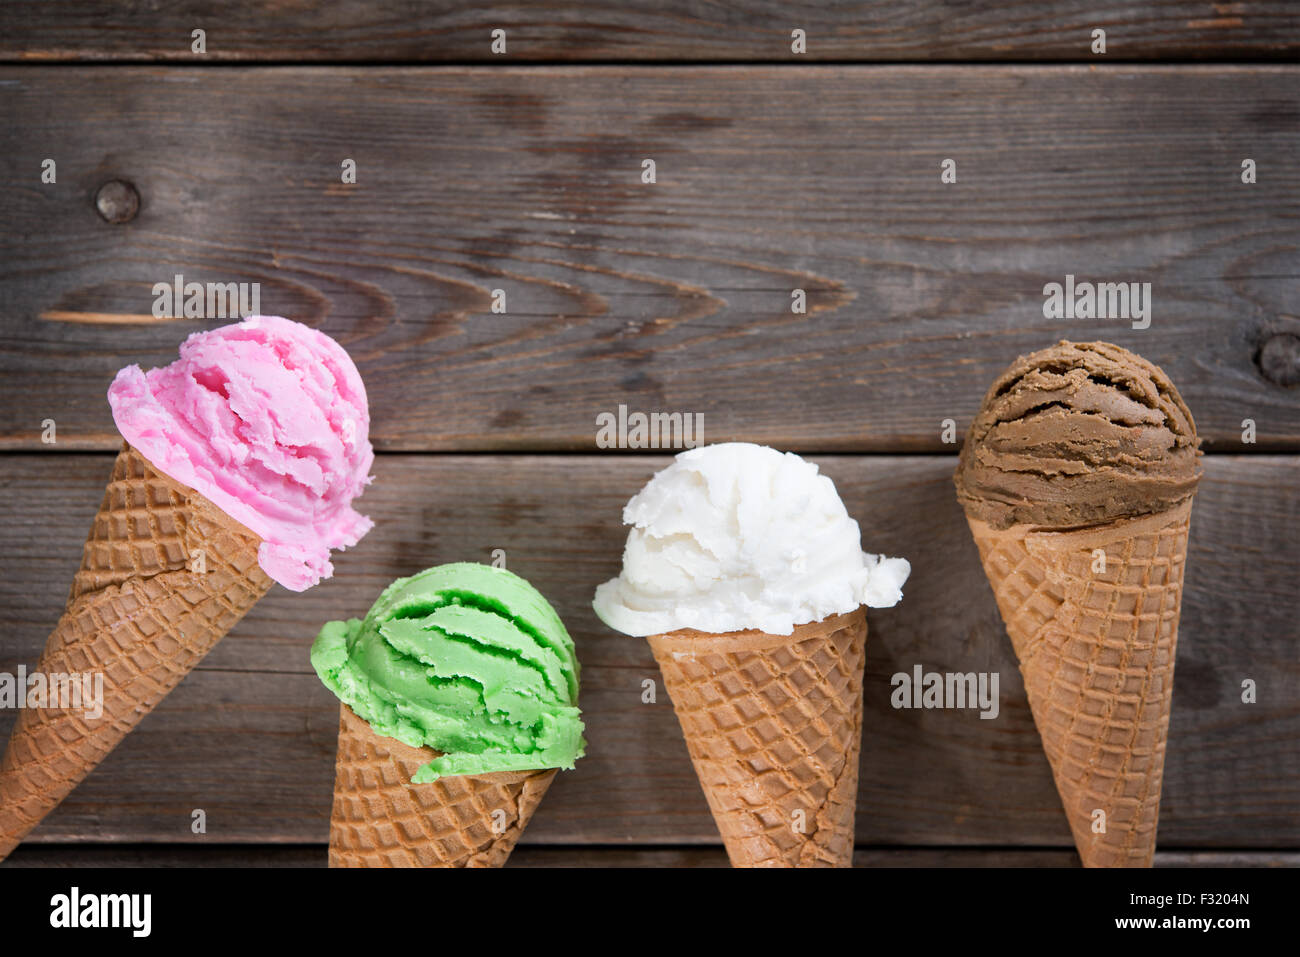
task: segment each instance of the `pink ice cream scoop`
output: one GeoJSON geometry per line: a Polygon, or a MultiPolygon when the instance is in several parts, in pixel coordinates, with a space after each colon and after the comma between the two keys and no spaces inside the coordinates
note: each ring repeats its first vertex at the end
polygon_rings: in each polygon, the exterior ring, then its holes
{"type": "Polygon", "coordinates": [[[374,455],[368,439],[369,416],[365,388],[353,363],[340,344],[317,330],[281,317],[255,316],[235,324],[193,334],[181,346],[178,361],[144,373],[137,364],[120,370],[107,393],[120,434],[162,472],[199,492],[260,537],[259,564],[271,578],[293,591],[302,591],[331,576],[330,549],[354,545],[374,524],[351,507],[368,482],[374,455]]]}

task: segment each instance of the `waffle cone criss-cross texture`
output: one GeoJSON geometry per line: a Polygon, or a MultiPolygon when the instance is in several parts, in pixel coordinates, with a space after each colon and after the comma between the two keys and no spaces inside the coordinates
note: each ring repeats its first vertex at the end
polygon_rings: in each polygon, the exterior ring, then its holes
{"type": "Polygon", "coordinates": [[[439,756],[435,750],[414,747],[376,733],[346,705],[341,705],[334,798],[329,843],[329,867],[503,867],[555,776],[557,769],[450,776],[428,783],[414,784],[411,779],[418,769],[439,756]]]}
{"type": "Polygon", "coordinates": [[[686,630],[648,638],[683,731],[691,758],[734,867],[851,867],[862,726],[862,689],[867,623],[863,608],[819,622],[796,626],[792,635],[773,635],[755,631],[710,634],[686,630]]]}
{"type": "Polygon", "coordinates": [[[259,538],[198,493],[156,471],[138,451],[124,443],[92,527],[64,611],[34,670],[46,676],[103,674],[103,710],[99,719],[87,717],[87,707],[24,708],[20,710],[0,767],[0,860],[4,857],[150,712],[243,616],[273,584],[258,564],[259,538]]]}
{"type": "Polygon", "coordinates": [[[1151,867],[1155,847],[1191,506],[1191,501],[1158,514],[1075,531],[1055,532],[1017,526],[999,530],[969,515],[968,520],[1023,674],[1028,700],[1084,865],[1092,867],[1151,867]],[[1093,833],[1097,810],[1105,812],[1105,832],[1093,833]]]}

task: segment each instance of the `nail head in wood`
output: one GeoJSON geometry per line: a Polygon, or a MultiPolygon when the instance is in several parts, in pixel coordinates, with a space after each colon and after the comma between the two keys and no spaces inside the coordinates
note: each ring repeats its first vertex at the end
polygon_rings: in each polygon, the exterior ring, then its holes
{"type": "Polygon", "coordinates": [[[102,185],[96,193],[95,206],[100,216],[108,223],[121,224],[131,221],[138,213],[140,201],[138,192],[131,183],[120,180],[110,180],[102,185]]]}
{"type": "Polygon", "coordinates": [[[1275,333],[1264,340],[1257,353],[1256,360],[1264,377],[1275,384],[1288,387],[1300,384],[1300,336],[1288,333],[1275,333]]]}

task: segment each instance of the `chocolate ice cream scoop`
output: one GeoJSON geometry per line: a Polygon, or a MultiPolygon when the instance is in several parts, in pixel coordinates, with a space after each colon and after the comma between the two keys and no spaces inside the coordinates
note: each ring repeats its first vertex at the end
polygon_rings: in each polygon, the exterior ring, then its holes
{"type": "Polygon", "coordinates": [[[955,479],[958,495],[968,515],[1000,529],[1020,523],[1060,530],[1164,511],[1193,495],[1200,477],[1198,439],[1192,415],[1173,384],[1160,368],[1123,348],[1105,342],[1061,343],[1017,360],[993,383],[967,437],[955,479]]]}

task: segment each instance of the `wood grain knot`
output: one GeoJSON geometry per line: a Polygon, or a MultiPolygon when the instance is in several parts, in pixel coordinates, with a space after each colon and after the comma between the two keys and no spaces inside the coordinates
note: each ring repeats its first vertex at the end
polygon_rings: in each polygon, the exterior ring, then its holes
{"type": "Polygon", "coordinates": [[[114,179],[104,183],[98,190],[95,197],[95,206],[98,213],[105,221],[114,224],[124,224],[134,219],[138,212],[140,204],[140,197],[135,187],[129,182],[114,179]]]}
{"type": "Polygon", "coordinates": [[[1290,387],[1300,384],[1300,336],[1289,333],[1275,333],[1263,341],[1256,354],[1255,359],[1264,377],[1271,382],[1284,387],[1290,387]]]}

